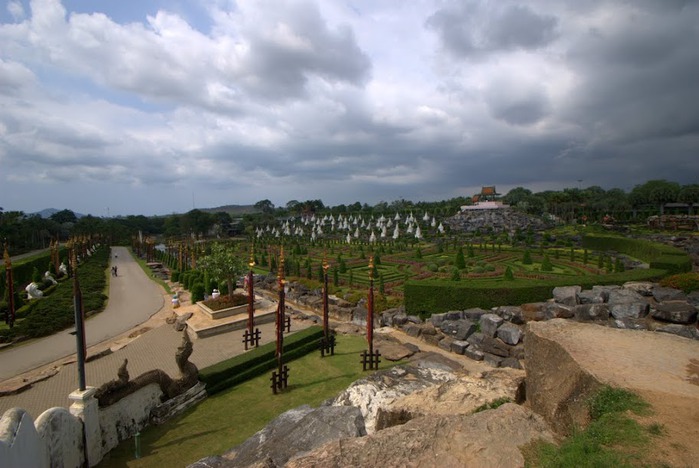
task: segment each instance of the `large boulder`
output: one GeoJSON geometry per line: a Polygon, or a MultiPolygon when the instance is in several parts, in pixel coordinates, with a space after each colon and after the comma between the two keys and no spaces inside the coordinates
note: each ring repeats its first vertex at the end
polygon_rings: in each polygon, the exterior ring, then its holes
{"type": "MultiPolygon", "coordinates": [[[[559,319],[549,321],[528,323],[526,330],[526,366],[527,398],[532,410],[541,415],[561,434],[569,434],[576,428],[585,427],[589,420],[588,400],[603,384],[631,390],[653,404],[653,409],[658,420],[665,422],[668,432],[681,436],[684,441],[696,441],[699,436],[699,427],[696,423],[699,393],[689,377],[693,362],[697,364],[697,342],[665,333],[625,330],[559,319]]],[[[678,466],[693,466],[699,453],[695,443],[674,450],[676,455],[684,459],[678,466]]]]}
{"type": "Polygon", "coordinates": [[[398,467],[440,466],[447,467],[495,467],[504,468],[525,466],[520,447],[536,440],[554,441],[553,435],[540,417],[524,407],[510,403],[493,410],[480,412],[466,417],[462,415],[444,416],[428,416],[411,420],[405,424],[388,428],[371,436],[333,441],[308,454],[302,455],[289,461],[286,468],[305,468],[325,466],[346,467],[398,467]]]}
{"type": "Polygon", "coordinates": [[[309,451],[330,441],[348,437],[360,437],[366,435],[363,419],[359,408],[347,406],[342,407],[322,406],[316,409],[306,405],[283,413],[266,426],[244,442],[220,457],[209,457],[189,466],[194,467],[216,466],[221,468],[258,465],[265,466],[282,466],[292,457],[309,451]]]}
{"type": "Polygon", "coordinates": [[[653,298],[658,302],[669,301],[683,301],[687,300],[687,295],[681,290],[673,288],[657,286],[658,287],[653,288],[652,293],[653,298]]]}
{"type": "Polygon", "coordinates": [[[447,336],[456,340],[465,340],[476,331],[476,325],[469,320],[445,320],[440,325],[440,330],[447,336]]]}
{"type": "Polygon", "coordinates": [[[697,318],[697,308],[685,301],[667,301],[656,305],[651,312],[651,316],[655,319],[678,324],[688,324],[696,322],[697,318]]]}
{"type": "Polygon", "coordinates": [[[555,287],[553,290],[553,296],[554,300],[558,303],[570,306],[574,306],[578,304],[577,296],[581,291],[581,286],[563,286],[561,287],[555,287]]]}
{"type": "Polygon", "coordinates": [[[484,314],[480,319],[480,329],[483,334],[490,337],[495,337],[498,327],[504,322],[503,318],[495,314],[484,314]]]}

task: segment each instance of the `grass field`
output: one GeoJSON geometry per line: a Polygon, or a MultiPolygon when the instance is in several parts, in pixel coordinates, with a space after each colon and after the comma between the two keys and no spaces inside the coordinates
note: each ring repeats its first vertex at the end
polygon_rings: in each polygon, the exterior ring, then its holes
{"type": "MultiPolygon", "coordinates": [[[[183,467],[209,455],[221,454],[244,441],[281,413],[304,404],[315,406],[336,395],[354,381],[368,374],[361,370],[360,353],[368,346],[364,337],[342,335],[338,337],[335,356],[321,358],[319,353],[313,353],[290,363],[289,387],[284,393],[273,395],[269,385],[270,374],[266,374],[208,398],[182,415],[161,426],[147,428],[140,435],[140,458],[135,459],[135,440],[127,440],[105,457],[99,467],[183,467]]],[[[385,368],[394,364],[382,363],[380,367],[385,368]]]]}

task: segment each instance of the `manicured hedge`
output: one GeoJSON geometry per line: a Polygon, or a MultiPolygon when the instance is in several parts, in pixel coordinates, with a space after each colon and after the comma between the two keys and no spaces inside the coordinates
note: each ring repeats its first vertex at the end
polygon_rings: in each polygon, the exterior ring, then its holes
{"type": "Polygon", "coordinates": [[[445,280],[406,281],[404,288],[406,314],[428,317],[432,314],[478,307],[486,309],[503,305],[518,305],[526,303],[544,301],[551,298],[553,289],[558,286],[577,285],[588,289],[595,285],[610,284],[618,284],[628,281],[655,281],[666,275],[666,271],[657,269],[641,269],[605,275],[563,277],[552,280],[537,280],[517,279],[509,281],[502,279],[449,281],[445,280]]]}
{"type": "MultiPolygon", "coordinates": [[[[0,341],[8,341],[17,337],[35,338],[49,335],[74,325],[73,284],[72,280],[60,281],[50,294],[43,298],[30,301],[27,305],[17,310],[16,315],[17,321],[12,329],[0,330],[0,341]]],[[[78,267],[78,276],[82,293],[84,310],[86,314],[103,309],[107,297],[104,293],[106,286],[106,276],[105,272],[109,259],[109,247],[102,247],[78,267]]]]}
{"type": "MultiPolygon", "coordinates": [[[[229,388],[274,369],[277,365],[275,354],[276,348],[276,342],[271,342],[199,371],[199,379],[206,384],[207,393],[211,395],[229,388]]],[[[318,349],[318,343],[323,334],[322,327],[312,326],[284,338],[284,361],[288,362],[303,356],[318,349]]]]}
{"type": "MultiPolygon", "coordinates": [[[[13,262],[12,269],[14,283],[21,288],[32,282],[32,277],[35,267],[42,277],[44,272],[48,270],[51,259],[49,250],[46,253],[38,257],[32,259],[13,262]]],[[[4,297],[4,293],[6,288],[6,282],[4,262],[0,262],[0,301],[4,297]]],[[[67,254],[65,247],[59,247],[59,258],[64,261],[67,254]]],[[[51,273],[55,275],[53,271],[51,273]]]]}
{"type": "Polygon", "coordinates": [[[671,246],[642,239],[637,239],[617,236],[605,235],[585,235],[582,240],[583,247],[591,249],[603,251],[612,250],[643,260],[649,263],[650,268],[666,270],[670,274],[682,273],[691,271],[692,265],[691,259],[683,250],[671,246]]]}

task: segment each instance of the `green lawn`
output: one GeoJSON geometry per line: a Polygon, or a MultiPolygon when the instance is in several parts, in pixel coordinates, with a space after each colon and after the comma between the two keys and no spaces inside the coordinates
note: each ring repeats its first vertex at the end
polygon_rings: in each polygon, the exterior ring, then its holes
{"type": "MultiPolygon", "coordinates": [[[[319,351],[289,363],[289,388],[283,393],[273,396],[270,385],[271,372],[206,399],[194,408],[161,426],[147,428],[140,434],[141,458],[135,459],[134,440],[126,441],[105,457],[99,467],[143,467],[164,466],[172,468],[186,466],[205,456],[220,454],[244,441],[281,413],[304,404],[315,406],[336,395],[356,380],[368,374],[361,369],[360,352],[368,347],[364,337],[339,335],[335,356],[321,358],[319,351]]],[[[395,363],[381,362],[381,368],[387,368],[395,363]]]]}

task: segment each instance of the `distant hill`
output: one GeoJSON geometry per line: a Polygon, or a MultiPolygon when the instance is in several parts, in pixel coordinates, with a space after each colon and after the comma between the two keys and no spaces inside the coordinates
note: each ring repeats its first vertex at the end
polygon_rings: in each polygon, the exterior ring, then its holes
{"type": "MultiPolygon", "coordinates": [[[[62,210],[57,209],[53,208],[49,208],[33,213],[28,214],[31,215],[38,215],[43,218],[49,218],[54,214],[62,210]]],[[[75,215],[77,219],[84,217],[85,215],[80,213],[74,212],[75,215]]]]}
{"type": "Polygon", "coordinates": [[[252,205],[226,205],[213,208],[199,208],[199,210],[205,212],[210,213],[225,212],[232,216],[232,217],[241,216],[245,214],[250,214],[260,212],[252,205]]]}

